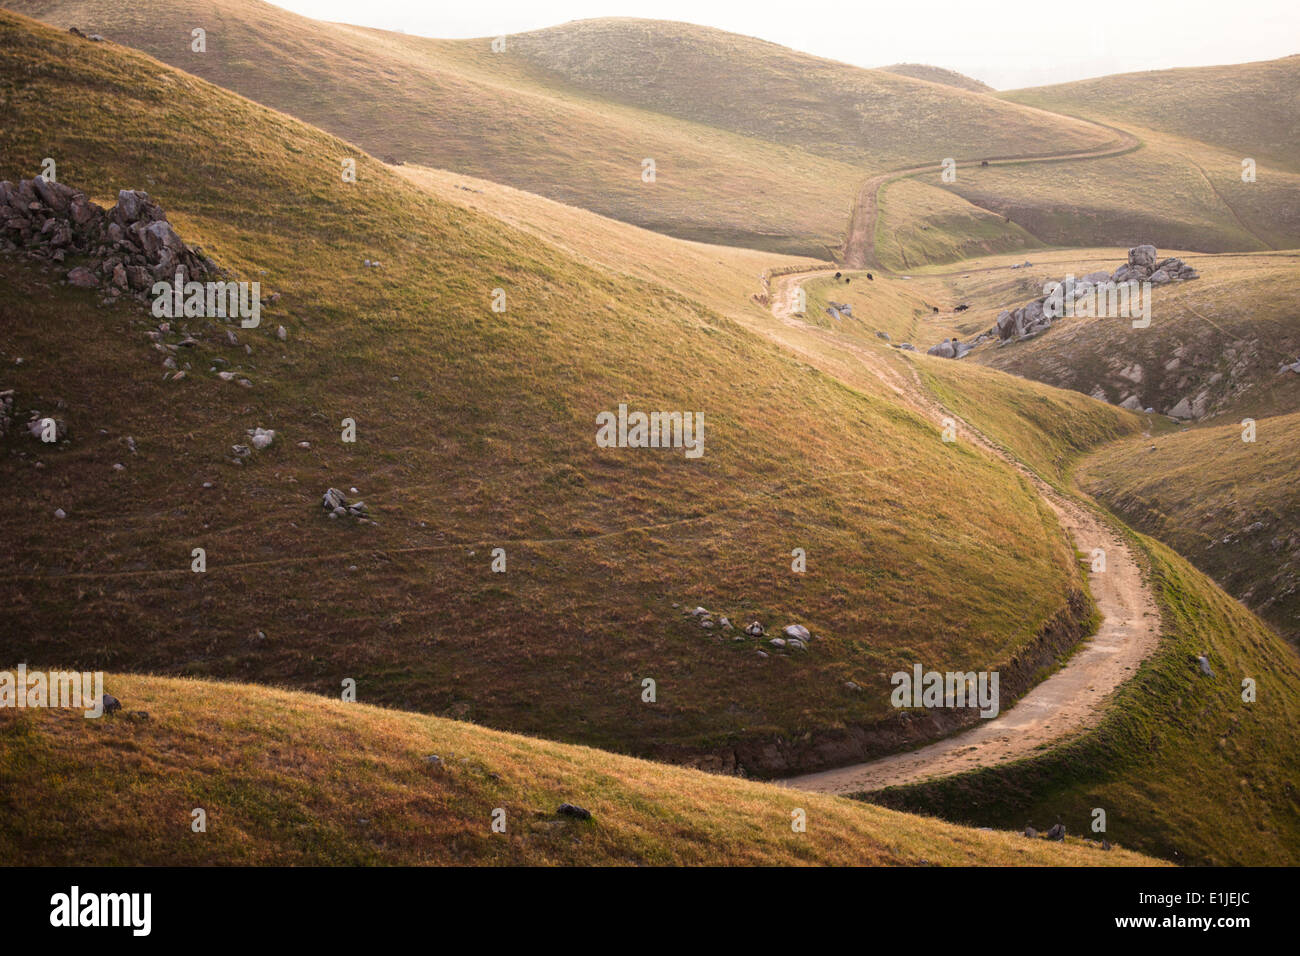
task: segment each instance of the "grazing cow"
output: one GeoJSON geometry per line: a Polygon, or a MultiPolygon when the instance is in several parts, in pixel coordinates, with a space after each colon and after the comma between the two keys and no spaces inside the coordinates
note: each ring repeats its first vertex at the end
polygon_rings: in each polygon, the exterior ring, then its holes
{"type": "Polygon", "coordinates": [[[865,277],[870,281],[874,281],[874,278],[872,273],[868,272],[865,277]]]}
{"type": "Polygon", "coordinates": [[[983,167],[988,167],[989,165],[989,161],[984,159],[981,163],[982,168],[983,167]]]}
{"type": "Polygon", "coordinates": [[[846,284],[852,283],[851,282],[851,278],[849,277],[845,277],[845,280],[846,284]]]}
{"type": "Polygon", "coordinates": [[[934,314],[938,314],[941,310],[937,307],[932,307],[933,311],[934,314]]]}
{"type": "Polygon", "coordinates": [[[835,274],[834,278],[837,280],[841,278],[842,274],[842,273],[837,271],[835,274]]]}
{"type": "Polygon", "coordinates": [[[961,312],[965,311],[969,309],[969,304],[961,304],[956,307],[954,311],[961,312]]]}

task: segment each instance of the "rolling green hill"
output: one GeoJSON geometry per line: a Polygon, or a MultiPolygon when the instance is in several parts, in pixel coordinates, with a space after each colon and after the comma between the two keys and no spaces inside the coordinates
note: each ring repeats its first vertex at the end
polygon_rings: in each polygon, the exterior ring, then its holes
{"type": "MultiPolygon", "coordinates": [[[[99,723],[58,711],[0,715],[0,784],[0,844],[0,859],[25,859],[36,845],[103,862],[900,863],[1139,862],[1138,858],[975,831],[625,756],[652,757],[745,776],[792,773],[909,746],[946,728],[926,727],[854,750],[826,745],[890,723],[888,673],[918,661],[938,670],[990,670],[1074,647],[1092,622],[1079,555],[1025,475],[968,441],[948,445],[906,384],[916,380],[1048,481],[1068,491],[1081,455],[1121,462],[1149,419],[976,362],[1050,380],[1053,342],[1076,375],[1097,377],[1137,346],[1128,329],[1063,322],[1040,338],[954,362],[901,353],[885,342],[978,330],[1048,274],[1123,252],[1033,250],[1034,270],[1004,269],[1034,235],[924,183],[895,183],[895,215],[917,214],[893,252],[902,261],[996,253],[993,271],[843,279],[811,259],[684,241],[595,215],[590,197],[618,194],[588,146],[562,153],[565,130],[674,136],[706,153],[725,138],[739,167],[781,154],[811,163],[749,170],[774,185],[816,188],[823,162],[856,173],[855,145],[802,143],[871,90],[919,91],[911,106],[998,125],[1065,122],[981,95],[839,66],[713,31],[598,20],[509,39],[510,67],[482,44],[435,41],[303,21],[244,0],[220,0],[210,48],[232,86],[272,79],[302,101],[408,136],[468,127],[485,103],[524,103],[513,120],[546,133],[509,157],[569,204],[489,180],[490,135],[460,143],[469,173],[384,163],[336,136],[116,43],[94,43],[0,10],[0,179],[28,178],[53,156],[61,179],[111,206],[120,188],[147,188],[185,239],[267,292],[260,329],[195,317],[162,326],[139,304],[68,285],[69,268],[0,255],[0,390],[14,389],[16,415],[58,414],[69,438],[52,448],[15,429],[1,440],[0,656],[34,665],[105,669],[127,712],[99,723]],[[619,407],[703,413],[705,454],[599,446],[595,416],[619,407]],[[739,63],[779,106],[761,137],[733,79],[694,99],[681,78],[648,71],[664,37],[705,78],[739,63]],[[432,57],[443,95],[418,124],[355,86],[337,99],[326,85],[371,69],[396,87],[432,57]],[[329,486],[368,502],[372,521],[329,520],[319,502],[329,486]],[[770,308],[793,270],[812,270],[805,310],[770,308]],[[807,843],[791,842],[789,799],[830,824],[807,843]],[[208,802],[216,825],[208,842],[188,841],[189,809],[208,802]],[[110,790],[87,842],[68,838],[85,821],[88,796],[110,790]],[[816,634],[805,650],[768,643],[789,622],[816,634]],[[233,453],[255,426],[277,430],[269,448],[233,453]],[[555,817],[565,799],[595,811],[590,826],[555,817]],[[497,841],[488,823],[505,806],[513,838],[497,841]],[[795,71],[827,92],[811,110],[795,71]],[[265,56],[254,56],[254,24],[266,14],[265,56]],[[334,702],[345,681],[355,681],[361,704],[334,702]],[[576,157],[558,176],[538,160],[576,157]],[[304,47],[272,38],[300,27],[304,47]]],[[[1119,843],[1195,863],[1293,863],[1300,837],[1296,796],[1300,662],[1292,648],[1164,545],[1135,535],[1161,600],[1161,648],[1113,698],[1101,725],[1030,760],[881,798],[954,819],[1013,828],[1057,817],[1083,833],[1092,807],[1108,808],[1119,843]],[[1242,678],[1258,680],[1259,702],[1240,701],[1242,678]]],[[[1290,334],[1289,253],[1196,257],[1203,279],[1163,290],[1139,359],[1157,400],[1207,387],[1206,413],[1295,412],[1288,379],[1263,387],[1267,352],[1290,334]]],[[[701,164],[707,174],[673,200],[726,241],[814,251],[821,226],[784,219],[760,242],[752,224],[786,205],[709,187],[727,168],[701,164]]],[[[44,4],[44,16],[115,16],[124,36],[186,25],[183,12],[157,5],[44,4]]],[[[907,116],[871,110],[883,123],[875,162],[920,142],[907,116]]],[[[1286,522],[1286,460],[1256,472],[1286,522]]],[[[1097,492],[1147,527],[1115,475],[1097,492]]],[[[685,218],[653,203],[656,228],[690,234],[685,218]]],[[[1171,204],[1156,218],[1178,223],[1187,205],[1171,204]]]]}
{"type": "Polygon", "coordinates": [[[857,190],[870,171],[935,159],[934,130],[945,130],[944,155],[1053,152],[1095,147],[1114,139],[1109,130],[973,93],[811,57],[776,45],[694,26],[642,20],[593,20],[507,38],[505,51],[493,53],[490,40],[444,41],[313,21],[255,0],[143,0],[126,6],[112,0],[6,0],[6,6],[54,24],[96,32],[357,143],[374,156],[442,168],[493,180],[679,237],[827,258],[840,247],[857,190]],[[196,28],[206,29],[206,53],[192,52],[190,34],[196,28]],[[644,159],[655,161],[655,182],[642,181],[644,159]]]}
{"type": "MultiPolygon", "coordinates": [[[[1049,246],[1130,246],[1144,241],[1163,247],[1209,252],[1291,249],[1300,246],[1300,169],[1291,146],[1300,134],[1295,92],[1300,86],[1300,55],[1279,60],[1230,66],[1134,73],[999,94],[1002,99],[1104,124],[1135,134],[1140,148],[1122,155],[1063,163],[959,164],[955,183],[941,183],[938,169],[914,177],[915,183],[947,191],[1003,219],[1006,229],[1020,229],[1049,246]],[[1255,180],[1243,182],[1243,159],[1255,160],[1255,180]]],[[[899,246],[888,263],[897,268],[955,261],[944,239],[960,244],[968,230],[945,210],[931,217],[924,203],[895,201],[891,210],[885,198],[893,191],[915,187],[903,182],[882,190],[879,235],[886,247],[899,246]]]]}
{"type": "Polygon", "coordinates": [[[681,291],[561,247],[482,212],[446,202],[333,137],[112,44],[91,43],[8,14],[0,15],[0,86],[11,118],[0,137],[6,179],[34,173],[44,156],[57,156],[61,179],[109,202],[120,187],[148,188],[186,239],[279,297],[233,347],[219,321],[181,322],[150,344],[158,323],[134,303],[111,306],[27,262],[0,258],[6,305],[0,339],[19,414],[55,408],[70,426],[70,444],[52,449],[12,434],[1,462],[13,494],[1,503],[3,648],[10,658],[276,683],[334,694],[344,678],[357,679],[360,698],[645,755],[772,773],[812,757],[799,740],[890,716],[886,675],[912,659],[975,666],[1008,660],[1049,629],[1081,625],[1080,579],[1073,552],[1053,517],[1017,474],[979,452],[943,444],[933,423],[835,378],[751,328],[681,291]],[[636,409],[704,412],[705,454],[597,447],[595,416],[625,403],[636,409]],[[781,651],[739,632],[756,618],[773,631],[800,622],[819,637],[806,652],[781,651]],[[375,524],[325,521],[320,495],[334,485],[369,503],[375,524]],[[277,430],[274,444],[235,465],[231,451],[255,426],[277,430]],[[189,331],[199,343],[172,356],[189,378],[169,382],[154,344],[176,346],[189,331]],[[684,613],[701,604],[734,629],[706,629],[684,613]],[[641,702],[643,679],[658,681],[658,705],[641,702]],[[341,159],[357,159],[357,183],[342,182],[341,159]],[[206,549],[207,572],[191,572],[192,548],[206,549]],[[809,573],[791,571],[793,549],[808,553],[809,573]],[[357,443],[340,441],[343,418],[357,422],[357,443]],[[218,377],[226,367],[248,378],[248,390],[218,377]],[[772,757],[769,743],[795,740],[790,756],[772,757]],[[507,572],[492,572],[493,549],[504,548],[507,572]],[[495,288],[507,293],[507,312],[491,311],[495,288]]]}

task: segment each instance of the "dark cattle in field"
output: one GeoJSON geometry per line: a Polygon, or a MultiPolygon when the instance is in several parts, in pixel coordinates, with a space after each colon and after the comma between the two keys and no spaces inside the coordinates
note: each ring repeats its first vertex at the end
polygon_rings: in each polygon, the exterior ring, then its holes
{"type": "Polygon", "coordinates": [[[961,304],[956,307],[954,311],[961,312],[965,311],[969,309],[969,304],[961,304]]]}
{"type": "Polygon", "coordinates": [[[874,278],[872,273],[868,272],[865,277],[870,281],[874,281],[874,278]]]}
{"type": "Polygon", "coordinates": [[[842,274],[841,272],[836,272],[834,278],[838,280],[840,278],[841,278],[842,274]]]}

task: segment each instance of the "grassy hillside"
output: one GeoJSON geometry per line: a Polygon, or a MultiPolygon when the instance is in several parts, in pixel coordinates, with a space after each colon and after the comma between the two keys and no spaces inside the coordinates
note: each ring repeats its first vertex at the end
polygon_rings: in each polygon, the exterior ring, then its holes
{"type": "Polygon", "coordinates": [[[1117,138],[1105,129],[1044,112],[1005,109],[1011,105],[996,98],[878,70],[863,70],[755,39],[685,23],[619,18],[577,21],[511,38],[520,55],[566,82],[608,98],[713,127],[792,145],[876,172],[950,156],[1031,155],[1083,150],[1109,144],[1117,138]],[[936,130],[941,130],[942,154],[936,157],[936,130]]]}
{"type": "Polygon", "coordinates": [[[1300,776],[1300,661],[1294,649],[1175,553],[1151,539],[1141,537],[1160,601],[1164,636],[1159,650],[1119,692],[1105,720],[1096,730],[1033,759],[923,785],[873,795],[872,800],[972,824],[1005,827],[1066,825],[1068,832],[1089,834],[1095,808],[1106,810],[1107,836],[1161,857],[1196,865],[1295,865],[1300,856],[1300,800],[1295,785],[1300,776]],[[1256,681],[1257,701],[1243,702],[1243,679],[1256,681]],[[1215,676],[1202,675],[1194,658],[1206,654],[1215,676]]]}
{"type": "Polygon", "coordinates": [[[1189,139],[1177,139],[1137,129],[1144,143],[1140,149],[1120,156],[1058,163],[993,165],[986,168],[969,164],[958,167],[957,180],[949,188],[966,200],[1009,219],[1049,245],[1101,246],[1152,243],[1158,246],[1216,253],[1300,246],[1300,176],[1275,166],[1265,167],[1255,183],[1242,183],[1240,157],[1189,139]]]}
{"type": "Polygon", "coordinates": [[[280,299],[231,347],[220,322],[176,322],[161,345],[192,331],[200,344],[174,354],[188,378],[169,382],[146,334],[157,326],[135,303],[96,308],[99,299],[24,261],[0,260],[5,296],[0,353],[21,414],[56,409],[69,424],[71,443],[52,448],[12,436],[0,461],[10,493],[0,504],[0,600],[11,610],[0,627],[0,648],[9,658],[276,683],[335,694],[343,678],[357,679],[360,698],[613,749],[769,771],[767,744],[890,714],[886,674],[916,659],[942,669],[983,669],[1011,657],[1069,609],[1082,581],[1057,523],[1016,474],[972,449],[942,444],[932,423],[847,385],[688,295],[572,253],[483,213],[443,201],[335,138],[117,46],[92,43],[0,13],[0,91],[10,120],[0,134],[1,176],[31,175],[45,156],[58,157],[60,178],[110,202],[119,187],[148,188],[186,239],[280,299]],[[705,456],[595,446],[595,414],[624,402],[635,408],[704,411],[705,456]],[[736,623],[804,624],[821,637],[807,652],[779,651],[736,633],[704,629],[682,612],[699,604],[736,623]],[[377,523],[327,522],[319,498],[328,486],[359,489],[377,523]],[[275,444],[236,466],[229,450],[255,426],[277,429],[275,444]],[[224,362],[250,379],[249,390],[218,378],[224,362]],[[357,158],[357,183],[341,182],[341,159],[357,158]],[[357,421],[358,442],[339,441],[343,417],[357,421]],[[658,704],[641,703],[644,678],[658,681],[658,704]],[[206,548],[207,573],[190,571],[192,548],[206,548]],[[795,547],[808,552],[808,574],[790,571],[795,547]],[[490,571],[495,547],[507,551],[506,573],[490,571]],[[506,313],[490,311],[495,288],[508,293],[506,313]]]}
{"type": "Polygon", "coordinates": [[[883,71],[913,78],[952,86],[972,92],[992,92],[994,87],[953,70],[926,64],[901,63],[879,68],[883,71]]]}
{"type": "Polygon", "coordinates": [[[958,262],[975,256],[1036,249],[1044,245],[1021,226],[978,206],[943,188],[913,179],[903,179],[880,190],[878,198],[879,213],[876,225],[876,254],[883,266],[904,273],[918,266],[958,262]]]}
{"type": "Polygon", "coordinates": [[[854,164],[615,102],[572,87],[529,63],[512,47],[494,54],[488,41],[443,41],[311,20],[256,0],[145,0],[125,6],[112,0],[6,0],[5,6],[63,27],[74,25],[144,51],[179,68],[299,118],[357,144],[378,158],[445,168],[496,181],[677,236],[825,257],[839,244],[861,174],[854,164]],[[199,25],[208,31],[206,53],[190,50],[190,31],[199,25]],[[646,157],[656,160],[655,183],[641,180],[646,157]]]}
{"type": "Polygon", "coordinates": [[[1293,146],[1300,138],[1300,116],[1296,110],[1296,91],[1300,86],[1300,54],[1276,60],[1240,64],[1130,73],[1003,93],[1004,98],[1074,115],[1098,116],[1211,144],[1242,158],[1249,157],[1300,174],[1300,163],[1293,146]]]}
{"type": "MultiPolygon", "coordinates": [[[[1291,145],[1300,133],[1294,95],[1300,80],[1300,56],[1280,60],[1231,66],[1135,73],[999,94],[1004,99],[1121,128],[1138,136],[1141,147],[1122,156],[1054,163],[996,165],[959,164],[957,182],[941,186],[937,171],[916,177],[917,182],[950,191],[1048,245],[1103,246],[1151,242],[1158,246],[1212,252],[1300,247],[1300,172],[1291,145]],[[1249,157],[1257,163],[1255,181],[1242,182],[1242,161],[1249,157]]],[[[964,237],[962,223],[914,213],[884,221],[877,234],[883,245],[901,245],[907,265],[952,261],[944,240],[958,244],[964,237]],[[894,237],[899,229],[915,231],[915,218],[940,235],[894,237]]]]}
{"type": "Polygon", "coordinates": [[[260,687],[109,674],[107,687],[125,703],[123,713],[94,720],[63,710],[0,712],[0,864],[97,865],[448,865],[1153,865],[1159,861],[1120,849],[1106,851],[1073,837],[1063,844],[959,827],[862,804],[492,731],[462,723],[260,687]],[[555,813],[564,801],[592,811],[586,822],[555,813]],[[191,832],[194,808],[207,811],[207,833],[191,832]],[[806,812],[807,832],[792,832],[793,810],[806,812]],[[492,832],[492,814],[504,810],[505,833],[492,832]]]}
{"type": "MultiPolygon", "coordinates": [[[[1294,254],[1268,254],[1253,256],[1188,257],[1202,278],[1153,290],[1151,325],[1136,330],[1126,318],[1065,318],[1040,337],[1003,347],[985,346],[970,356],[980,362],[1057,386],[1099,395],[1117,404],[1134,395],[1142,406],[1165,414],[1185,398],[1196,417],[1280,414],[1300,409],[1300,375],[1278,375],[1279,366],[1300,359],[1300,295],[1295,282],[1300,261],[1294,254]]],[[[1019,282],[1040,283],[1071,271],[1077,276],[1124,261],[1122,254],[1114,260],[1092,254],[1072,264],[1037,262],[1019,282]]],[[[990,309],[980,302],[977,320],[994,319],[1000,308],[1022,304],[1036,293],[1008,299],[990,309]]],[[[986,280],[990,294],[1006,284],[990,275],[986,280]]]]}
{"type": "Polygon", "coordinates": [[[1077,475],[1082,486],[1137,528],[1168,543],[1295,642],[1300,640],[1300,539],[1295,531],[1300,517],[1300,497],[1296,493],[1296,475],[1300,473],[1300,453],[1294,440],[1300,413],[1257,420],[1255,442],[1244,442],[1240,423],[1198,428],[1111,445],[1084,461],[1077,475]]]}
{"type": "Polygon", "coordinates": [[[840,246],[857,190],[868,171],[932,159],[935,129],[944,129],[946,155],[1043,153],[1092,147],[1113,139],[1107,130],[976,94],[807,56],[772,44],[689,25],[639,20],[590,20],[508,38],[505,50],[494,54],[489,40],[443,41],[313,21],[255,0],[143,0],[125,6],[113,0],[6,0],[6,6],[57,25],[95,31],[355,142],[373,154],[490,179],[676,236],[825,258],[840,246]],[[191,52],[189,34],[197,26],[207,30],[207,52],[191,52]],[[642,162],[649,157],[657,163],[655,183],[642,182],[642,162]]]}
{"type": "Polygon", "coordinates": [[[1088,397],[1017,378],[973,364],[926,356],[918,358],[922,380],[945,406],[1017,457],[1047,482],[1062,488],[1072,462],[1081,454],[1125,436],[1133,436],[1141,426],[1139,418],[1125,410],[1108,406],[1088,397]]]}
{"type": "Polygon", "coordinates": [[[749,323],[770,315],[769,307],[753,299],[764,291],[764,276],[770,272],[828,267],[831,263],[734,247],[692,242],[673,238],[507,186],[443,170],[409,164],[397,168],[397,173],[449,203],[477,210],[530,233],[573,256],[629,276],[666,286],[723,314],[749,323]]]}

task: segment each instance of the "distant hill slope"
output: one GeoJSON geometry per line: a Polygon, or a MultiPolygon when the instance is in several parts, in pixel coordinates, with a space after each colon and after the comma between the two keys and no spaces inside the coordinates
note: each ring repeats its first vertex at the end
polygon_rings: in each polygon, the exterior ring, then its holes
{"type": "Polygon", "coordinates": [[[585,21],[507,38],[506,50],[494,54],[489,40],[443,41],[310,20],[255,0],[207,0],[199,7],[181,0],[6,0],[6,6],[65,28],[77,24],[357,143],[373,154],[488,178],[676,236],[827,258],[841,245],[857,190],[869,171],[953,155],[1045,153],[1095,146],[1113,138],[1105,129],[988,97],[833,62],[717,30],[644,20],[585,21]],[[206,29],[206,53],[191,52],[190,32],[206,29]],[[654,184],[641,179],[646,158],[656,163],[654,184]],[[943,130],[943,153],[935,156],[935,130],[943,130]]]}
{"type": "MultiPolygon", "coordinates": [[[[1300,167],[1290,145],[1300,139],[1300,113],[1295,106],[1300,83],[1300,56],[1280,60],[1221,67],[1137,73],[999,94],[999,98],[1108,124],[1137,135],[1142,147],[1123,155],[1061,163],[959,164],[955,182],[942,183],[938,169],[913,177],[913,183],[949,192],[1004,219],[1007,229],[1022,229],[1043,244],[1055,246],[1133,245],[1145,241],[1164,247],[1213,252],[1300,248],[1300,167]],[[1254,181],[1242,181],[1244,159],[1255,161],[1254,181]]],[[[889,194],[914,185],[898,182],[882,190],[879,235],[898,248],[892,261],[918,264],[952,262],[952,249],[969,241],[966,218],[889,213],[884,207],[889,194]],[[929,227],[930,236],[915,232],[921,226],[929,227]]]]}
{"type": "Polygon", "coordinates": [[[1300,412],[1256,420],[1254,442],[1243,441],[1244,426],[1237,421],[1114,443],[1087,459],[1078,474],[1082,486],[1136,527],[1170,544],[1295,643],[1300,643],[1300,496],[1297,492],[1300,456],[1294,437],[1300,425],[1300,412]]]}
{"type": "Polygon", "coordinates": [[[612,18],[574,22],[510,38],[515,48],[530,61],[569,83],[607,98],[757,138],[794,145],[874,171],[951,156],[1048,154],[1099,147],[1116,139],[1109,131],[1050,113],[1007,109],[1005,101],[877,70],[860,69],[762,41],[690,24],[665,21],[612,18]]]}
{"type": "Polygon", "coordinates": [[[883,71],[913,78],[955,87],[973,92],[993,92],[994,88],[983,82],[953,70],[932,65],[912,63],[899,63],[879,68],[883,71]]]}
{"type": "Polygon", "coordinates": [[[266,291],[261,327],[250,331],[207,319],[176,321],[164,332],[138,303],[111,305],[29,262],[1,256],[3,387],[15,388],[18,417],[55,412],[70,426],[70,444],[53,448],[11,433],[0,462],[10,494],[0,499],[2,656],[289,685],[334,694],[345,677],[357,680],[360,698],[610,748],[761,773],[838,759],[848,728],[893,720],[887,674],[918,659],[941,669],[984,669],[1078,634],[1086,609],[1074,553],[1055,519],[1016,473],[972,449],[942,443],[937,426],[761,337],[772,317],[733,284],[752,252],[721,267],[714,291],[695,293],[679,272],[660,283],[582,250],[581,215],[553,243],[491,215],[442,200],[332,136],[111,43],[94,43],[0,12],[0,84],[11,105],[0,137],[1,177],[29,176],[54,155],[62,179],[110,203],[120,187],[148,188],[184,237],[266,291]],[[705,414],[704,456],[688,460],[681,449],[600,448],[595,416],[620,407],[705,414]],[[376,524],[327,520],[319,502],[329,486],[368,502],[376,524]],[[274,444],[242,460],[233,450],[255,426],[276,429],[274,444]],[[806,652],[767,641],[794,622],[818,635],[806,652]],[[718,311],[734,287],[752,326],[718,311]],[[710,629],[685,613],[699,604],[714,612],[710,629]],[[193,548],[206,549],[207,572],[191,572],[193,548]],[[341,442],[342,419],[356,421],[357,442],[341,442]],[[740,630],[756,618],[770,630],[761,640],[740,630]],[[341,162],[356,159],[357,182],[342,182],[341,162]],[[654,706],[641,700],[645,678],[659,687],[654,706]],[[806,574],[791,569],[796,547],[809,557],[806,574]],[[231,369],[248,378],[249,389],[220,378],[231,369]],[[505,549],[506,571],[492,571],[495,548],[505,549]],[[168,358],[188,377],[169,382],[168,358]],[[499,288],[507,310],[491,310],[499,288]]]}
{"type": "Polygon", "coordinates": [[[91,721],[70,710],[0,710],[0,863],[7,865],[840,865],[867,866],[925,865],[1152,866],[1158,860],[1071,837],[1063,845],[1010,832],[978,831],[863,804],[491,731],[468,724],[253,686],[111,674],[106,687],[123,701],[123,712],[91,721]],[[592,812],[590,821],[556,814],[565,801],[592,812]],[[191,832],[192,810],[205,809],[207,832],[191,832]],[[796,809],[806,816],[806,832],[796,833],[791,826],[796,809]],[[494,813],[505,831],[493,831],[494,813]]]}
{"type": "Polygon", "coordinates": [[[1001,93],[1005,99],[1081,116],[1101,117],[1206,143],[1230,152],[1239,160],[1248,157],[1300,174],[1300,161],[1294,146],[1300,139],[1300,111],[1296,108],[1300,85],[1300,54],[1280,59],[1239,64],[1130,73],[1001,93]]]}
{"type": "MultiPolygon", "coordinates": [[[[1300,375],[1277,373],[1280,367],[1300,359],[1300,260],[1295,253],[1271,253],[1247,256],[1190,257],[1202,278],[1153,290],[1150,327],[1134,329],[1126,318],[1067,317],[1037,338],[1000,347],[986,346],[970,357],[979,362],[1046,383],[1094,395],[1116,404],[1135,397],[1139,407],[1170,414],[1183,401],[1189,417],[1272,415],[1300,410],[1300,375]]],[[[1074,265],[1035,263],[1022,281],[1040,286],[1069,272],[1081,277],[1099,266],[1079,259],[1074,265]]],[[[981,316],[995,318],[1000,310],[1024,304],[1031,296],[990,307],[976,300],[971,303],[981,316]]]]}

